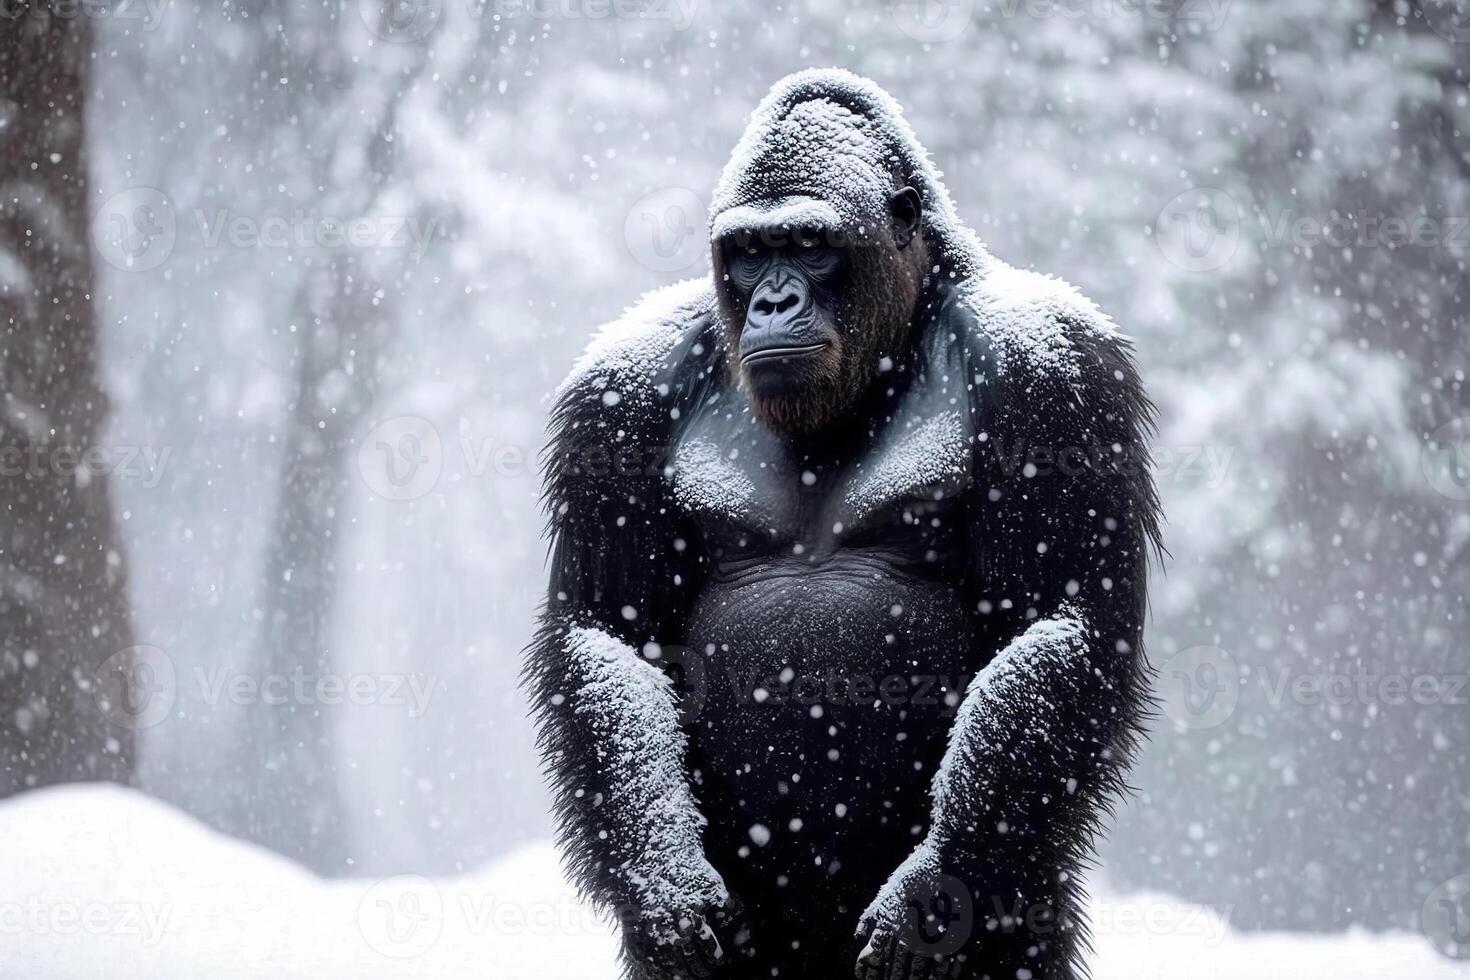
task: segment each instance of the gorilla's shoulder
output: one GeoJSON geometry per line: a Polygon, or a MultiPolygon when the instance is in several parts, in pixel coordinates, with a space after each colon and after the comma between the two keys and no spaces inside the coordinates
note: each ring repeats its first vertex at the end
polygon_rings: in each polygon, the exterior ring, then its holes
{"type": "Polygon", "coordinates": [[[972,335],[990,351],[996,373],[1030,385],[1080,384],[1098,358],[1126,358],[1130,343],[1116,328],[1110,318],[1073,286],[1060,278],[1014,267],[992,258],[984,269],[957,287],[957,305],[969,322],[972,335]]]}
{"type": "Polygon", "coordinates": [[[711,373],[707,368],[718,354],[720,340],[714,317],[715,299],[708,277],[677,283],[646,294],[617,319],[598,329],[584,352],[556,391],[550,419],[551,450],[562,454],[586,452],[595,447],[615,453],[667,444],[673,423],[711,373]]]}
{"type": "Polygon", "coordinates": [[[711,331],[715,298],[710,280],[706,277],[679,282],[647,293],[625,311],[622,316],[600,327],[557,391],[559,399],[593,396],[607,404],[617,404],[624,399],[645,402],[678,371],[683,357],[688,356],[711,331]]]}
{"type": "Polygon", "coordinates": [[[1013,267],[991,258],[982,270],[957,286],[949,306],[965,324],[974,375],[990,378],[989,390],[1004,397],[1050,398],[1054,411],[1118,414],[1136,422],[1141,435],[1152,425],[1153,409],[1144,392],[1134,359],[1132,341],[1091,301],[1063,279],[1013,267]]]}

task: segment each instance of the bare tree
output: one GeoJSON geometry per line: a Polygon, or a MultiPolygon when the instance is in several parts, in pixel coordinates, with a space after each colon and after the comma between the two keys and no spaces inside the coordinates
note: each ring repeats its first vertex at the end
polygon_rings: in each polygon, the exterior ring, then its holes
{"type": "Polygon", "coordinates": [[[74,5],[41,0],[17,5],[0,35],[0,796],[45,784],[84,779],[130,779],[134,749],[127,726],[110,722],[107,697],[97,689],[102,670],[115,682],[129,669],[131,634],[121,547],[111,512],[105,466],[98,466],[98,438],[108,407],[97,378],[93,267],[88,241],[88,188],[84,114],[91,48],[89,24],[74,5]]]}
{"type": "MultiPolygon", "coordinates": [[[[274,526],[264,571],[263,614],[255,667],[263,675],[318,678],[335,672],[330,628],[336,602],[337,562],[347,508],[351,456],[373,404],[377,364],[393,323],[393,303],[385,288],[402,253],[385,257],[381,246],[348,246],[303,258],[306,269],[293,300],[292,331],[299,337],[274,526]]],[[[354,55],[364,36],[364,25],[351,10],[330,6],[307,12],[284,11],[273,41],[281,75],[311,82],[288,88],[289,139],[302,138],[293,165],[309,167],[318,195],[319,222],[345,223],[378,218],[394,180],[393,150],[398,111],[424,61],[422,49],[412,46],[373,51],[370,71],[354,55]]],[[[330,710],[313,701],[249,718],[240,745],[240,773],[251,786],[272,785],[277,800],[246,799],[235,818],[240,833],[329,874],[346,871],[349,852],[337,767],[339,757],[330,710]]]]}

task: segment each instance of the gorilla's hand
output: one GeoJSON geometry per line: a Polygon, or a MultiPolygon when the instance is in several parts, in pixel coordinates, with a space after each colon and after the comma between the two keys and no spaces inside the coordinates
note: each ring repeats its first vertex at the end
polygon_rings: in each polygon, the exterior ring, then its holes
{"type": "Polygon", "coordinates": [[[860,918],[856,936],[867,941],[857,960],[855,975],[860,980],[946,980],[961,976],[967,943],[975,921],[974,897],[969,887],[959,878],[944,870],[946,864],[937,848],[927,841],[919,845],[890,877],[860,918]]]}
{"type": "Polygon", "coordinates": [[[713,977],[730,960],[715,931],[729,924],[731,900],[723,879],[700,853],[681,861],[668,862],[660,869],[636,876],[640,879],[639,896],[624,929],[628,955],[663,980],[701,980],[713,977]]]}

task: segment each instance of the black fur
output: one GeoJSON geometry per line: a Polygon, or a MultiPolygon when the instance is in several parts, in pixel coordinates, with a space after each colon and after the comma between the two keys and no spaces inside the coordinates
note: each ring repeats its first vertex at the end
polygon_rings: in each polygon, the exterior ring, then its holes
{"type": "Polygon", "coordinates": [[[1150,701],[1142,635],[1149,551],[1158,545],[1158,504],[1145,456],[1153,416],[1126,343],[1085,300],[978,253],[953,262],[934,236],[937,264],[967,267],[963,280],[933,277],[906,347],[853,409],[814,439],[794,439],[756,420],[726,361],[730,337],[710,283],[691,284],[636,311],[562,389],[552,414],[545,487],[552,541],[550,598],[525,667],[570,873],[591,901],[625,914],[629,976],[824,977],[1069,977],[1085,972],[1081,879],[1102,821],[1120,798],[1150,701]],[[656,663],[697,675],[686,725],[688,780],[708,825],[687,863],[709,862],[729,887],[731,903],[700,899],[689,908],[649,909],[664,830],[619,803],[639,795],[618,781],[641,777],[605,763],[605,725],[645,726],[647,719],[603,703],[593,724],[566,638],[574,626],[596,626],[656,663]],[[853,504],[855,486],[897,459],[892,445],[953,412],[969,464],[941,485],[902,486],[870,507],[853,504]],[[872,691],[846,698],[856,678],[886,670],[906,683],[903,699],[875,704],[872,691]],[[782,695],[783,669],[799,677],[841,675],[813,704],[782,695]],[[693,922],[673,947],[649,938],[648,920],[693,922]],[[935,939],[923,911],[958,911],[949,928],[960,944],[935,939]]]}

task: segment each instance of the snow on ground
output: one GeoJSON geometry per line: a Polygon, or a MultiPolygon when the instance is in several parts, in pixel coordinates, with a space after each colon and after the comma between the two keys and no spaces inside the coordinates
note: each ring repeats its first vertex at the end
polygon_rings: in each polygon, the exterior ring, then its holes
{"type": "MultiPolygon", "coordinates": [[[[259,848],[213,833],[183,813],[133,790],[83,784],[29,793],[0,806],[0,973],[39,980],[298,977],[329,978],[429,977],[510,980],[612,980],[615,975],[611,932],[572,900],[549,844],[531,846],[481,872],[432,882],[419,876],[328,883],[259,848]]],[[[1098,980],[1147,980],[1151,978],[1384,978],[1470,977],[1470,965],[1440,958],[1421,938],[1410,934],[1314,936],[1232,933],[1209,911],[1159,896],[1098,899],[1094,907],[1098,952],[1093,969],[1098,980]]]]}
{"type": "Polygon", "coordinates": [[[90,784],[27,793],[0,807],[0,976],[32,980],[277,978],[411,977],[582,980],[616,976],[609,931],[570,900],[550,845],[533,847],[476,874],[432,882],[417,876],[328,883],[275,854],[213,832],[180,811],[132,790],[90,784]]]}

